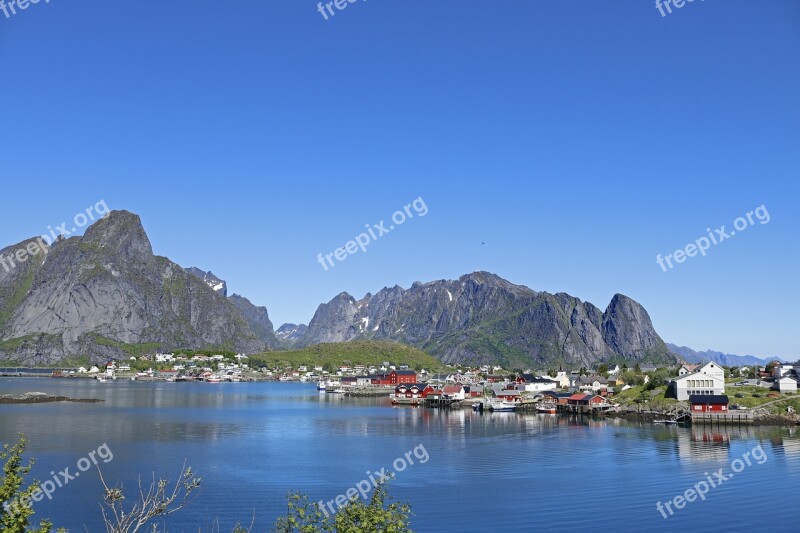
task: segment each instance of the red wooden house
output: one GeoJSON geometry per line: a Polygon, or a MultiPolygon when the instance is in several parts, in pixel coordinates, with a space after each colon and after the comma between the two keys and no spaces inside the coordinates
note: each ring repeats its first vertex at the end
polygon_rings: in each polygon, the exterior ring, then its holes
{"type": "Polygon", "coordinates": [[[372,385],[386,385],[415,384],[417,380],[417,375],[415,371],[411,370],[396,370],[389,373],[380,373],[372,376],[372,385]]]}
{"type": "Polygon", "coordinates": [[[396,386],[394,396],[394,397],[400,399],[398,398],[414,399],[423,398],[423,391],[425,388],[425,386],[421,384],[403,384],[396,386]]]}
{"type": "Polygon", "coordinates": [[[729,400],[728,396],[724,395],[690,395],[689,400],[692,412],[703,413],[728,413],[729,400]]]}
{"type": "Polygon", "coordinates": [[[494,397],[504,401],[511,402],[521,402],[521,395],[520,391],[516,390],[496,390],[492,393],[494,397]]]}
{"type": "Polygon", "coordinates": [[[431,394],[440,398],[443,393],[442,390],[434,386],[428,384],[421,392],[423,398],[427,398],[431,394]]]}
{"type": "Polygon", "coordinates": [[[567,398],[567,405],[577,405],[588,406],[595,405],[604,404],[606,400],[603,397],[592,394],[587,394],[577,393],[567,398]]]}

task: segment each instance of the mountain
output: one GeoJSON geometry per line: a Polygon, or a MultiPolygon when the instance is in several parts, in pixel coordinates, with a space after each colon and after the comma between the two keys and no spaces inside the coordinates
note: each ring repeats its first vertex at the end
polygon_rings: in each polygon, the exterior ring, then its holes
{"type": "Polygon", "coordinates": [[[267,308],[262,306],[255,306],[246,298],[236,294],[229,296],[229,301],[238,309],[249,325],[259,338],[267,342],[268,346],[273,347],[278,345],[278,340],[274,332],[273,325],[269,317],[267,308]]]}
{"type": "Polygon", "coordinates": [[[296,324],[286,323],[276,330],[275,333],[276,338],[281,341],[290,346],[301,340],[307,331],[308,330],[308,326],[304,324],[296,324]]]}
{"type": "Polygon", "coordinates": [[[113,211],[89,227],[83,235],[58,240],[38,253],[9,268],[9,260],[20,257],[21,249],[34,250],[34,239],[0,250],[0,358],[26,364],[49,364],[68,358],[87,356],[94,361],[125,357],[136,352],[180,348],[215,348],[252,353],[264,350],[276,342],[265,309],[228,299],[205,281],[188,272],[167,258],[154,255],[148,238],[138,216],[126,211],[113,211]]]}
{"type": "Polygon", "coordinates": [[[409,290],[394,286],[357,300],[347,293],[341,293],[328,303],[320,305],[298,345],[344,342],[359,339],[387,340],[405,343],[431,353],[446,363],[499,363],[520,366],[551,364],[589,365],[595,362],[613,360],[663,362],[677,362],[677,357],[669,351],[654,329],[648,314],[640,304],[621,294],[615,295],[605,311],[564,293],[552,294],[513,284],[491,273],[475,272],[454,280],[443,280],[426,283],[415,282],[409,290]]]}
{"type": "Polygon", "coordinates": [[[191,267],[184,269],[189,273],[201,279],[211,288],[216,292],[220,292],[223,296],[227,297],[227,285],[225,281],[220,279],[210,271],[206,272],[196,267],[191,267]]]}
{"type": "Polygon", "coordinates": [[[760,358],[750,355],[743,356],[730,354],[709,350],[699,352],[687,347],[667,343],[667,346],[670,351],[684,359],[690,363],[698,363],[708,361],[714,362],[722,366],[734,367],[739,366],[765,366],[770,362],[776,360],[782,362],[786,362],[779,357],[765,358],[760,358]]]}

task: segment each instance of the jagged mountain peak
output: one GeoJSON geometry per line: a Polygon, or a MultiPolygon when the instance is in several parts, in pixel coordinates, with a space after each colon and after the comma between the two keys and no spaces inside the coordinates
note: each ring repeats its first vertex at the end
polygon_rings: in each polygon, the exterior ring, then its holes
{"type": "Polygon", "coordinates": [[[42,254],[18,267],[8,276],[0,275],[0,359],[10,359],[29,364],[50,364],[66,357],[88,356],[97,361],[123,357],[145,345],[154,349],[199,348],[215,347],[252,353],[277,344],[265,308],[244,305],[242,310],[202,281],[165,257],[156,257],[138,215],[125,211],[113,211],[89,227],[83,235],[60,240],[50,247],[46,257],[42,254]]]}
{"type": "Polygon", "coordinates": [[[447,362],[513,362],[526,365],[556,361],[583,363],[587,364],[616,357],[640,360],[646,358],[663,360],[673,358],[656,333],[644,308],[625,295],[615,295],[605,313],[595,306],[564,293],[554,295],[514,284],[494,274],[480,271],[464,275],[457,279],[414,283],[407,291],[398,286],[383,289],[370,298],[357,302],[340,296],[319,307],[301,343],[338,342],[359,339],[388,340],[407,343],[430,352],[447,362]]]}
{"type": "Polygon", "coordinates": [[[116,255],[131,259],[140,258],[150,258],[153,254],[152,246],[143,226],[139,216],[128,211],[122,210],[111,211],[111,212],[90,226],[81,239],[83,243],[96,245],[116,255]]]}
{"type": "Polygon", "coordinates": [[[227,283],[215,275],[210,271],[204,271],[196,267],[189,267],[184,270],[202,280],[213,290],[227,297],[227,283]]]}

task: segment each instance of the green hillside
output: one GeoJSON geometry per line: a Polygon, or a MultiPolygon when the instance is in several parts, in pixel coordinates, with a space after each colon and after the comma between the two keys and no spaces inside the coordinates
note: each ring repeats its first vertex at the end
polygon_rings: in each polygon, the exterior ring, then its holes
{"type": "Polygon", "coordinates": [[[430,355],[415,348],[400,343],[360,340],[343,343],[328,343],[314,345],[306,348],[293,350],[268,352],[250,356],[249,365],[255,368],[262,366],[269,368],[289,364],[295,367],[300,365],[313,366],[324,366],[328,371],[342,366],[365,365],[381,366],[383,362],[389,362],[395,365],[407,364],[410,368],[418,370],[424,368],[428,370],[439,370],[445,365],[430,355]]]}

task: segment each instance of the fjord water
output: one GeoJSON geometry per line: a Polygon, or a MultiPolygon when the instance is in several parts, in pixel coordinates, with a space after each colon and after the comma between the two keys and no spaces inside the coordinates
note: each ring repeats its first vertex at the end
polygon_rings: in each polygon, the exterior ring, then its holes
{"type": "MultiPolygon", "coordinates": [[[[77,461],[106,442],[115,457],[101,468],[107,481],[124,486],[131,500],[139,478],[168,474],[174,479],[184,461],[203,476],[202,490],[189,507],[168,519],[169,532],[209,531],[216,518],[224,533],[239,520],[249,525],[255,516],[255,531],[269,531],[275,517],[284,512],[286,491],[299,489],[315,500],[331,500],[366,477],[367,471],[392,470],[393,461],[422,444],[429,458],[423,465],[412,453],[415,464],[397,474],[389,489],[392,496],[412,504],[414,529],[421,532],[530,531],[544,529],[555,532],[609,528],[618,531],[673,531],[691,527],[691,531],[797,531],[796,501],[800,486],[800,434],[796,428],[677,428],[610,420],[516,413],[479,414],[464,410],[443,411],[391,407],[386,399],[351,399],[318,393],[312,384],[244,383],[225,384],[116,382],[103,384],[88,380],[2,378],[0,394],[38,391],[77,398],[100,398],[103,403],[0,404],[0,442],[13,442],[20,431],[30,440],[28,450],[37,460],[33,473],[40,481],[67,467],[75,474],[77,461]],[[672,499],[722,467],[729,474],[731,462],[760,445],[768,457],[765,463],[752,465],[665,520],[655,505],[672,499]]],[[[53,492],[53,499],[37,505],[37,518],[47,517],[72,531],[103,531],[98,504],[103,494],[94,468],[53,492]]]]}

